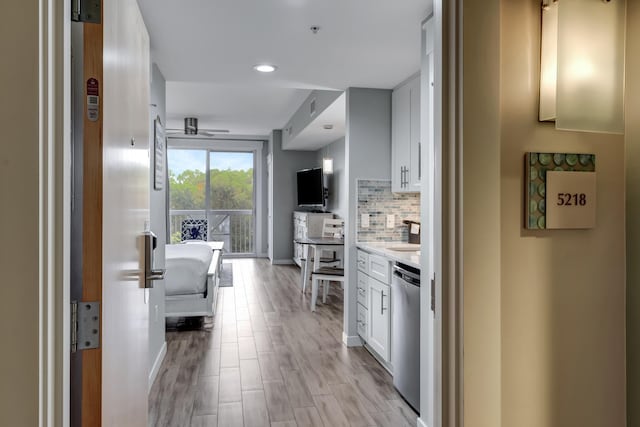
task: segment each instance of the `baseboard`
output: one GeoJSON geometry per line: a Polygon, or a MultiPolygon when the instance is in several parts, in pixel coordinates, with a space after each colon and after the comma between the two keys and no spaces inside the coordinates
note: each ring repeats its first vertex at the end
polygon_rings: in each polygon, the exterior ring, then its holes
{"type": "Polygon", "coordinates": [[[293,260],[291,259],[276,259],[271,261],[272,265],[291,265],[295,264],[293,260]]]}
{"type": "Polygon", "coordinates": [[[417,427],[428,427],[428,426],[419,416],[417,419],[417,427]]]}
{"type": "Polygon", "coordinates": [[[348,336],[343,330],[342,340],[344,344],[348,347],[359,347],[363,345],[363,343],[361,339],[358,335],[354,336],[348,336]]]}
{"type": "Polygon", "coordinates": [[[167,345],[165,340],[156,358],[149,375],[148,391],[150,392],[151,389],[159,372],[161,366],[165,356],[167,352],[167,345]]]}
{"type": "Polygon", "coordinates": [[[392,376],[393,376],[392,366],[383,360],[383,358],[372,348],[366,343],[364,343],[363,346],[386,371],[392,376]]]}

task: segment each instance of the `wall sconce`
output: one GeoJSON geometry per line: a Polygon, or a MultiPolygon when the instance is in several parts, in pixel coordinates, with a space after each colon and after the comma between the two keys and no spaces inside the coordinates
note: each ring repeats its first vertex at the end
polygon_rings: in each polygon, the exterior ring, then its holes
{"type": "Polygon", "coordinates": [[[556,129],[611,133],[624,133],[624,68],[625,46],[625,0],[543,0],[542,18],[540,90],[539,121],[556,121],[556,129]]]}
{"type": "Polygon", "coordinates": [[[323,158],[323,173],[328,175],[333,174],[333,159],[331,158],[323,158]]]}

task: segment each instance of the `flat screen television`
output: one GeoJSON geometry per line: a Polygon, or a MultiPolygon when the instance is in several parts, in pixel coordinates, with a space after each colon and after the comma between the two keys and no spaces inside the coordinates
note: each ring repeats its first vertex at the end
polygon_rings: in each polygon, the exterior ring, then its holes
{"type": "Polygon", "coordinates": [[[298,206],[324,206],[323,172],[322,168],[314,168],[297,171],[297,190],[298,206]]]}

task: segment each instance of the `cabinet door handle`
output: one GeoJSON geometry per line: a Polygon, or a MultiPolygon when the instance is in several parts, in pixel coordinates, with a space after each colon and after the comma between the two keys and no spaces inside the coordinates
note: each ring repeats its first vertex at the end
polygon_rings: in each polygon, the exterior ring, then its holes
{"type": "Polygon", "coordinates": [[[383,315],[385,310],[388,309],[384,307],[384,299],[385,295],[383,290],[381,293],[381,315],[383,315]]]}
{"type": "Polygon", "coordinates": [[[418,142],[418,180],[421,180],[421,159],[422,161],[421,152],[421,142],[418,142]]]}

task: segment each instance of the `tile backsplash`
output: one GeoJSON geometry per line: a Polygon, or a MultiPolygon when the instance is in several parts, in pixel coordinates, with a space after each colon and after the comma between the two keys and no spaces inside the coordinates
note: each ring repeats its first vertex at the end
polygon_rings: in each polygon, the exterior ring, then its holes
{"type": "Polygon", "coordinates": [[[408,226],[402,223],[403,220],[409,220],[420,221],[420,195],[416,193],[391,193],[391,180],[358,180],[357,185],[357,241],[361,242],[384,241],[401,241],[406,242],[408,238],[408,226]],[[387,215],[395,214],[395,228],[386,228],[387,215]],[[362,228],[362,214],[369,214],[369,228],[362,228]]]}

